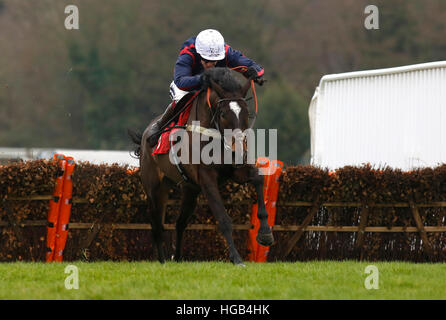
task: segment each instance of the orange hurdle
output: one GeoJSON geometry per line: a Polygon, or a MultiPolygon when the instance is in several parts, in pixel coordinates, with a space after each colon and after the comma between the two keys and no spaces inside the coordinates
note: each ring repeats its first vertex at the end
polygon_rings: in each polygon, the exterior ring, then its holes
{"type": "Polygon", "coordinates": [[[58,169],[56,174],[56,183],[52,197],[49,204],[50,207],[48,216],[47,235],[47,242],[46,261],[49,262],[53,261],[54,257],[54,253],[57,230],[57,226],[59,217],[59,211],[63,190],[63,186],[64,178],[65,174],[66,164],[65,156],[60,154],[54,154],[54,161],[57,162],[58,169]]]}
{"type": "Polygon", "coordinates": [[[72,189],[73,191],[72,176],[75,165],[74,161],[72,157],[66,157],[66,170],[64,178],[63,191],[62,198],[60,203],[58,224],[57,225],[57,232],[55,244],[55,248],[54,261],[58,262],[62,262],[63,258],[63,251],[64,251],[68,234],[68,226],[71,212],[72,202],[72,189]]]}
{"type": "MultiPolygon", "coordinates": [[[[271,228],[275,224],[276,212],[276,205],[278,196],[279,186],[279,179],[282,172],[283,164],[281,161],[274,160],[270,162],[270,166],[269,175],[264,178],[268,180],[267,187],[267,196],[265,199],[265,203],[266,209],[268,213],[268,224],[271,228]]],[[[260,246],[262,245],[257,244],[256,258],[255,261],[258,262],[266,262],[270,247],[260,246]]],[[[256,216],[258,222],[260,227],[260,222],[256,216]]]]}
{"type": "MultiPolygon", "coordinates": [[[[263,157],[258,157],[256,165],[264,173],[264,184],[263,189],[265,206],[268,213],[268,223],[271,228],[275,224],[276,208],[279,186],[279,180],[283,166],[283,162],[275,160],[271,161],[267,158],[263,157]]],[[[270,248],[262,246],[257,243],[256,238],[260,226],[260,222],[257,216],[258,208],[258,204],[254,204],[252,208],[251,217],[251,223],[254,227],[249,230],[248,246],[249,250],[248,261],[265,262],[270,248]]]]}
{"type": "MultiPolygon", "coordinates": [[[[251,222],[252,228],[249,230],[248,247],[249,252],[248,257],[248,261],[256,261],[256,256],[258,244],[256,238],[260,226],[260,222],[257,217],[258,207],[258,203],[253,204],[251,212],[251,222]]],[[[256,167],[258,167],[260,171],[264,174],[264,180],[263,191],[265,203],[267,198],[268,177],[267,173],[269,166],[269,159],[264,157],[258,157],[256,163],[256,167]]]]}

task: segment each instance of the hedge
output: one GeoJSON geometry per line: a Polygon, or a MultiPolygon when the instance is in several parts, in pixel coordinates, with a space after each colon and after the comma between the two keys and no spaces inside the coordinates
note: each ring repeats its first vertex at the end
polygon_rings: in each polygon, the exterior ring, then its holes
{"type": "MultiPolygon", "coordinates": [[[[422,220],[425,226],[445,227],[446,223],[446,165],[407,172],[389,168],[372,168],[369,164],[361,167],[344,167],[333,172],[311,166],[286,167],[281,177],[275,224],[281,226],[300,226],[315,204],[318,210],[311,220],[309,226],[359,226],[364,208],[368,209],[367,227],[407,228],[416,226],[412,208],[408,204],[425,205],[418,208],[422,220]],[[329,203],[345,203],[345,206],[330,206],[329,203]],[[431,207],[425,206],[434,203],[431,207]]],[[[150,230],[122,230],[116,228],[116,224],[150,224],[150,219],[146,211],[145,198],[138,171],[129,171],[127,166],[109,165],[96,165],[86,162],[78,162],[73,177],[73,203],[70,224],[89,223],[102,226],[96,234],[97,229],[70,229],[63,260],[70,261],[80,259],[91,261],[102,260],[155,260],[150,230]]],[[[46,227],[41,222],[47,219],[49,200],[24,200],[37,196],[50,196],[53,190],[56,167],[52,161],[37,160],[0,166],[0,261],[44,261],[46,246],[46,227]]],[[[427,238],[433,253],[428,254],[419,232],[366,232],[359,248],[357,232],[305,231],[288,255],[284,257],[284,251],[295,231],[274,231],[276,242],[271,248],[268,260],[303,261],[317,259],[348,259],[430,261],[445,261],[446,247],[446,232],[426,232],[427,238]]],[[[184,260],[229,260],[226,244],[220,233],[214,230],[186,230],[184,245],[184,260]]],[[[230,181],[221,187],[221,193],[234,225],[250,225],[251,205],[256,201],[255,189],[247,184],[243,186],[230,181]]],[[[206,204],[204,197],[200,195],[199,204],[190,224],[215,224],[215,220],[206,204]]],[[[243,258],[248,256],[248,230],[234,230],[234,240],[243,258]]],[[[167,210],[165,224],[174,224],[178,215],[178,205],[170,205],[167,210]]],[[[175,232],[166,231],[169,255],[174,252],[175,232]]],[[[179,200],[179,188],[170,190],[169,200],[179,200]]]]}

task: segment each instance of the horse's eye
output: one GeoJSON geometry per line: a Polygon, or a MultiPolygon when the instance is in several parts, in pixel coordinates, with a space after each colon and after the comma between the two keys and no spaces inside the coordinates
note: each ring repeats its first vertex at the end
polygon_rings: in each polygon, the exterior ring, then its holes
{"type": "Polygon", "coordinates": [[[226,113],[222,111],[220,114],[220,116],[224,118],[226,114],[226,113]]]}

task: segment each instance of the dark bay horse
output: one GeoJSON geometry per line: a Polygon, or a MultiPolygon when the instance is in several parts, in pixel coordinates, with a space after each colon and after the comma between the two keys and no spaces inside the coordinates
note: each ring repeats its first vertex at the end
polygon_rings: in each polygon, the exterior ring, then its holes
{"type": "MultiPolygon", "coordinates": [[[[135,154],[139,155],[141,180],[147,197],[148,205],[148,212],[151,219],[153,239],[158,252],[158,259],[161,263],[165,262],[166,256],[163,245],[163,227],[166,204],[169,190],[173,184],[181,184],[181,203],[180,214],[176,223],[176,245],[175,260],[180,261],[182,257],[182,238],[189,219],[193,213],[197,203],[197,198],[201,191],[206,198],[213,215],[217,219],[219,229],[225,237],[229,250],[229,258],[235,264],[243,266],[242,258],[235,247],[232,235],[232,222],[225,209],[218,186],[230,179],[240,184],[248,182],[253,184],[257,193],[258,207],[258,217],[261,223],[257,237],[258,243],[264,246],[269,246],[273,244],[273,236],[270,228],[267,223],[268,214],[264,204],[263,186],[264,178],[258,173],[258,169],[253,164],[224,164],[223,162],[207,164],[202,163],[194,164],[190,162],[181,164],[183,175],[179,172],[178,168],[169,158],[169,154],[159,154],[153,155],[148,143],[148,137],[149,128],[156,119],[149,124],[142,136],[129,130],[130,137],[138,146],[135,154]]],[[[223,134],[224,129],[240,129],[243,133],[248,127],[248,108],[245,97],[251,86],[250,78],[243,86],[232,76],[230,69],[224,68],[213,68],[205,71],[203,78],[204,87],[193,100],[187,124],[191,125],[193,121],[200,121],[200,133],[204,127],[223,134]]],[[[234,151],[234,140],[232,140],[232,151],[234,151]]],[[[228,147],[226,141],[221,148],[228,147]]],[[[189,139],[191,149],[193,140],[189,139]]],[[[193,135],[188,130],[186,134],[193,135]]]]}

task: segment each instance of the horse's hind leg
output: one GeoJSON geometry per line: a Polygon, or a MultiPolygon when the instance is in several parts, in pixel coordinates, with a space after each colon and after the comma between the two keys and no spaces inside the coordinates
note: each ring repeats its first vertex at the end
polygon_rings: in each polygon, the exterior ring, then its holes
{"type": "Polygon", "coordinates": [[[152,232],[153,240],[157,250],[158,258],[159,262],[164,264],[166,256],[164,246],[164,229],[163,225],[164,221],[164,216],[168,195],[168,188],[166,184],[161,182],[157,187],[151,189],[148,198],[148,213],[151,218],[152,232]]]}
{"type": "Polygon", "coordinates": [[[182,242],[183,234],[192,215],[196,206],[197,202],[197,198],[200,192],[200,191],[197,187],[193,187],[185,186],[182,190],[182,194],[180,214],[177,220],[176,225],[176,234],[177,232],[176,240],[176,244],[175,261],[179,262],[182,258],[182,242]]]}

